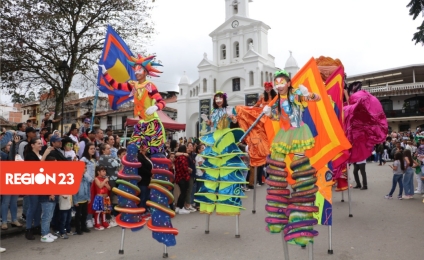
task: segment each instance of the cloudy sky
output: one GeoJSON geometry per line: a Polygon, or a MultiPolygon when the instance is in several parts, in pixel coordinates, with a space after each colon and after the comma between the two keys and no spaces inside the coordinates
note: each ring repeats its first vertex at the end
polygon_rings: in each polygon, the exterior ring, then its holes
{"type": "MultiPolygon", "coordinates": [[[[269,31],[269,53],[275,57],[276,66],[283,68],[291,50],[300,67],[312,57],[323,55],[341,59],[348,75],[352,75],[413,64],[424,63],[424,46],[414,44],[411,40],[413,34],[424,18],[420,16],[414,22],[408,12],[407,4],[410,0],[306,0],[300,1],[254,0],[250,5],[250,18],[263,21],[271,27],[269,31]]],[[[156,24],[157,34],[147,49],[151,53],[157,53],[159,60],[164,64],[162,77],[154,80],[161,89],[171,90],[175,89],[184,70],[193,82],[197,77],[197,66],[202,59],[205,52],[212,60],[212,40],[208,35],[225,21],[225,0],[155,0],[156,6],[152,17],[156,24]]],[[[8,99],[4,94],[1,98],[3,102],[8,99]]]]}
{"type": "MultiPolygon", "coordinates": [[[[319,0],[287,1],[265,0],[254,0],[250,5],[250,18],[262,21],[270,26],[269,35],[269,51],[271,55],[275,56],[276,66],[283,68],[291,50],[300,67],[312,57],[317,57],[322,55],[341,59],[348,75],[352,75],[413,64],[424,63],[424,46],[414,44],[411,40],[413,34],[421,23],[423,18],[419,16],[414,22],[409,15],[407,5],[410,0],[319,0]]],[[[197,77],[197,66],[202,59],[205,51],[212,60],[212,40],[208,35],[225,21],[225,0],[155,0],[156,6],[153,16],[158,34],[149,48],[149,52],[155,52],[164,65],[162,77],[155,81],[161,87],[171,88],[177,84],[184,70],[193,82],[197,77]]]]}

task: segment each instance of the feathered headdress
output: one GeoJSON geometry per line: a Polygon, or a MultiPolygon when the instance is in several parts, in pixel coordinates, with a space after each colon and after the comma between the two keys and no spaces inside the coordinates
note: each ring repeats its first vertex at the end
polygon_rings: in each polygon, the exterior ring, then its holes
{"type": "Polygon", "coordinates": [[[156,56],[152,55],[153,56],[144,57],[140,54],[138,54],[138,57],[131,57],[129,58],[131,59],[126,61],[132,66],[134,70],[138,70],[142,68],[146,70],[149,76],[155,77],[159,77],[159,75],[155,73],[163,73],[152,66],[162,66],[161,64],[154,62],[152,62],[153,60],[156,56]]]}

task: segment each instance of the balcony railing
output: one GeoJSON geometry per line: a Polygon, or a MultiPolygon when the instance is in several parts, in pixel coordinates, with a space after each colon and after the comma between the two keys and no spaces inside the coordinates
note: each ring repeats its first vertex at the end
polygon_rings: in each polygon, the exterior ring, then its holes
{"type": "Polygon", "coordinates": [[[392,110],[386,110],[384,111],[386,115],[387,118],[407,117],[418,116],[424,116],[424,108],[420,108],[422,109],[410,109],[392,110]]]}
{"type": "Polygon", "coordinates": [[[372,94],[376,93],[387,92],[393,92],[404,95],[413,94],[419,94],[424,92],[424,82],[417,82],[415,83],[399,84],[395,85],[391,85],[374,87],[365,87],[362,89],[366,90],[372,94]]]}

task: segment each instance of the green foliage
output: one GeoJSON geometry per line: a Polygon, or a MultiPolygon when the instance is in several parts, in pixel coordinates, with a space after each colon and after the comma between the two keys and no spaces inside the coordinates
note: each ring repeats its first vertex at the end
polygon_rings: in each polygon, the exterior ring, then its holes
{"type": "Polygon", "coordinates": [[[16,92],[13,92],[12,96],[12,100],[10,100],[14,103],[17,103],[24,104],[29,102],[36,101],[36,97],[34,92],[32,91],[30,92],[29,93],[27,98],[25,95],[26,94],[20,94],[16,92]]]}
{"type": "MultiPolygon", "coordinates": [[[[420,13],[424,12],[424,0],[411,0],[407,7],[409,7],[409,14],[413,17],[413,21],[414,20],[418,17],[420,13]]],[[[418,31],[413,35],[412,41],[415,41],[415,44],[422,43],[424,46],[424,20],[421,25],[417,27],[418,31]]]]}

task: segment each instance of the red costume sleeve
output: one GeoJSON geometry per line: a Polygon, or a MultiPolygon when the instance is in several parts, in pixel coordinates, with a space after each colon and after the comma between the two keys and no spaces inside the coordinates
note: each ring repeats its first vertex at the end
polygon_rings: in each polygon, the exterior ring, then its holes
{"type": "Polygon", "coordinates": [[[131,84],[127,82],[125,83],[119,83],[114,80],[108,73],[106,73],[103,75],[108,82],[114,89],[126,91],[131,92],[134,86],[131,84]]]}
{"type": "Polygon", "coordinates": [[[153,83],[149,83],[146,87],[150,88],[149,95],[149,97],[156,100],[156,104],[155,105],[159,108],[157,109],[162,110],[166,105],[165,101],[162,98],[162,97],[158,91],[156,87],[153,83]]]}

